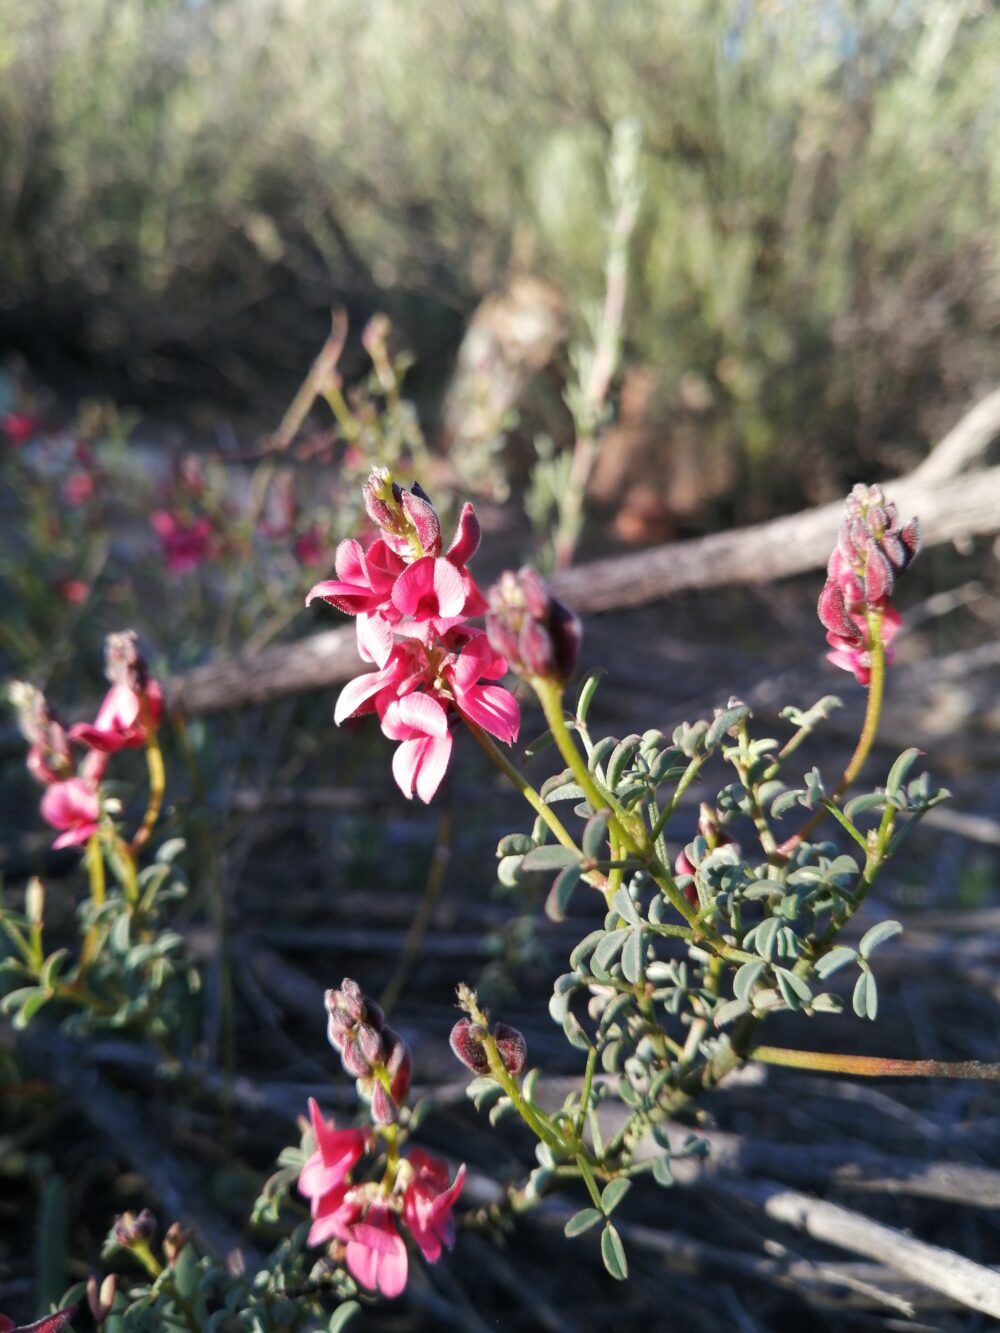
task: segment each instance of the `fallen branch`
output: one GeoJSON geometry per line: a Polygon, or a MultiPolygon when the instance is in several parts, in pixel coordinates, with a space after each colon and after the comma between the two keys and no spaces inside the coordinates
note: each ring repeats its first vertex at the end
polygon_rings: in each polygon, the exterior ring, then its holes
{"type": "MultiPolygon", "coordinates": [[[[556,576],[552,583],[557,594],[581,613],[598,613],[642,604],[688,591],[767,581],[799,574],[823,566],[832,548],[843,507],[841,501],[743,529],[581,565],[556,576]]],[[[365,669],[357,653],[353,624],[274,647],[255,655],[238,655],[229,661],[205,664],[170,680],[168,689],[170,706],[191,715],[208,713],[337,684],[365,669]]],[[[944,482],[926,481],[916,476],[889,483],[887,490],[903,513],[919,513],[925,544],[934,545],[1000,530],[1000,466],[944,482]]]]}

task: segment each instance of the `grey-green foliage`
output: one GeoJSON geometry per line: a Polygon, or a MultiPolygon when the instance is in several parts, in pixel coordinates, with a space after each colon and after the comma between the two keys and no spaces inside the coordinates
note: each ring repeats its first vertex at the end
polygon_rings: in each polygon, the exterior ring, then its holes
{"type": "Polygon", "coordinates": [[[631,115],[642,131],[645,191],[636,238],[630,347],[709,405],[711,433],[758,465],[777,443],[795,440],[801,456],[821,443],[820,416],[840,443],[916,432],[925,384],[969,382],[995,354],[985,339],[997,297],[984,278],[996,263],[1000,104],[992,93],[1000,39],[996,15],[969,0],[807,0],[742,3],[574,0],[442,0],[420,7],[404,0],[73,0],[0,0],[0,261],[14,289],[30,294],[83,287],[104,302],[209,311],[213,329],[258,295],[274,265],[307,280],[424,289],[463,303],[506,271],[513,254],[563,281],[577,298],[600,295],[606,239],[604,168],[612,125],[631,115]]]}

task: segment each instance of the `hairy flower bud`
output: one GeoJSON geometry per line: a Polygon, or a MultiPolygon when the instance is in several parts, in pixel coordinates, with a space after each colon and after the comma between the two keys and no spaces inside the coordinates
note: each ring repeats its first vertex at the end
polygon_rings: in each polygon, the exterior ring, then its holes
{"type": "Polygon", "coordinates": [[[486,632],[493,650],[505,657],[511,669],[523,678],[538,677],[563,683],[573,672],[579,651],[582,627],[575,614],[550,596],[546,583],[533,567],[525,566],[516,573],[507,570],[487,594],[489,609],[486,615],[486,632]]]}
{"type": "Polygon", "coordinates": [[[116,1217],[113,1230],[114,1241],[126,1249],[141,1243],[148,1243],[154,1238],[157,1228],[157,1221],[150,1209],[144,1207],[138,1215],[128,1211],[116,1217]]]}
{"type": "Polygon", "coordinates": [[[454,1025],[449,1038],[451,1048],[456,1057],[475,1074],[480,1075],[489,1073],[489,1065],[482,1039],[485,1035],[484,1028],[463,1017],[454,1025]]]}
{"type": "Polygon", "coordinates": [[[523,1070],[526,1060],[527,1050],[525,1038],[519,1030],[498,1021],[494,1027],[494,1035],[498,1051],[507,1071],[516,1078],[523,1070]]]}
{"type": "Polygon", "coordinates": [[[395,1124],[398,1119],[398,1106],[381,1082],[375,1081],[371,1094],[370,1110],[373,1122],[377,1125],[384,1126],[395,1124]]]}
{"type": "Polygon", "coordinates": [[[67,734],[60,722],[52,713],[42,692],[26,682],[13,681],[8,688],[8,698],[17,715],[18,726],[29,746],[26,763],[29,771],[36,780],[47,785],[66,778],[72,771],[72,762],[67,734]]]}
{"type": "Polygon", "coordinates": [[[355,1078],[361,1078],[371,1074],[371,1064],[365,1057],[353,1037],[346,1041],[340,1054],[343,1067],[348,1074],[355,1078]]]}
{"type": "Polygon", "coordinates": [[[430,499],[417,482],[407,490],[394,481],[390,471],[383,467],[374,467],[363,489],[364,504],[370,520],[381,530],[386,544],[398,555],[411,560],[424,556],[440,556],[442,539],[440,520],[430,499]]]}
{"type": "Polygon", "coordinates": [[[374,1064],[382,1061],[384,1053],[381,1035],[375,1029],[367,1023],[363,1023],[358,1026],[354,1039],[361,1054],[369,1064],[374,1064]]]}
{"type": "Polygon", "coordinates": [[[385,1049],[385,1067],[390,1079],[390,1090],[394,1099],[400,1104],[406,1101],[409,1089],[412,1067],[412,1054],[406,1041],[391,1028],[386,1027],[383,1034],[385,1049]]]}

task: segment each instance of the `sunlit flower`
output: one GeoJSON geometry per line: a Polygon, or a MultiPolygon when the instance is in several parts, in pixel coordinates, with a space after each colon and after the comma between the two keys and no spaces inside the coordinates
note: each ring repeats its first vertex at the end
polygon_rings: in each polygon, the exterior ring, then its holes
{"type": "Polygon", "coordinates": [[[85,844],[97,830],[100,813],[100,803],[96,787],[80,776],[51,783],[46,789],[40,808],[43,819],[54,828],[63,831],[52,845],[56,849],[85,844]]]}
{"type": "Polygon", "coordinates": [[[446,1163],[415,1147],[409,1151],[408,1161],[414,1172],[403,1201],[403,1217],[406,1225],[425,1258],[431,1263],[437,1263],[443,1247],[451,1248],[454,1242],[453,1208],[464,1184],[465,1166],[459,1168],[454,1181],[450,1182],[446,1163]]]}

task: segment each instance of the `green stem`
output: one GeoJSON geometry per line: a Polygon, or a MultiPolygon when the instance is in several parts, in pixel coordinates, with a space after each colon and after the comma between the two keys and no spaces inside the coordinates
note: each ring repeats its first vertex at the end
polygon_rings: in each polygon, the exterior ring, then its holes
{"type": "MultiPolygon", "coordinates": [[[[127,849],[129,856],[134,860],[137,853],[148,840],[160,814],[165,788],[165,772],[162,754],[155,727],[148,725],[146,748],[149,783],[149,798],[144,818],[127,849]]],[[[145,706],[143,712],[149,717],[145,706]]]]}
{"type": "Polygon", "coordinates": [[[590,805],[596,811],[607,809],[611,811],[612,821],[617,827],[621,843],[630,854],[639,855],[644,849],[629,830],[627,818],[612,797],[598,788],[583,757],[573,740],[566,722],[562,702],[562,686],[552,680],[533,676],[530,681],[542,707],[545,718],[558,748],[590,805]]]}
{"type": "Polygon", "coordinates": [[[758,1045],[750,1051],[749,1058],[772,1065],[865,1077],[932,1077],[995,1081],[1000,1080],[1000,1064],[977,1061],[945,1062],[930,1060],[906,1060],[787,1049],[758,1045]]]}
{"type": "Polygon", "coordinates": [[[582,857],[582,853],[572,837],[553,810],[542,799],[537,791],[483,729],[467,718],[462,719],[474,737],[492,761],[510,780],[528,803],[543,820],[560,844],[582,857]]]}
{"type": "Polygon", "coordinates": [[[653,840],[657,839],[662,833],[677,806],[678,802],[696,777],[704,762],[703,757],[696,757],[691,759],[674,792],[670,799],[663,808],[651,831],[651,836],[653,840]]]}
{"type": "MultiPolygon", "coordinates": [[[[91,904],[95,907],[100,907],[106,901],[106,880],[104,860],[99,833],[93,833],[88,841],[86,854],[89,880],[91,904]]],[[[77,972],[77,982],[81,981],[99,952],[102,931],[98,925],[92,924],[87,930],[84,937],[77,972]]]]}
{"type": "Polygon", "coordinates": [[[575,1128],[576,1137],[581,1139],[586,1118],[590,1108],[590,1100],[592,1095],[593,1081],[596,1068],[597,1054],[596,1047],[591,1047],[588,1052],[580,1103],[575,1128]]]}
{"type": "MultiPolygon", "coordinates": [[[[873,746],[878,730],[883,703],[886,674],[885,648],[881,636],[883,610],[868,610],[867,616],[870,651],[870,678],[866,711],[862,729],[857,744],[831,799],[837,801],[857,778],[873,746]]],[[[821,806],[801,829],[777,849],[777,854],[787,860],[793,850],[812,834],[829,812],[821,806]]]]}

